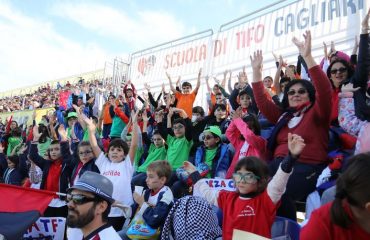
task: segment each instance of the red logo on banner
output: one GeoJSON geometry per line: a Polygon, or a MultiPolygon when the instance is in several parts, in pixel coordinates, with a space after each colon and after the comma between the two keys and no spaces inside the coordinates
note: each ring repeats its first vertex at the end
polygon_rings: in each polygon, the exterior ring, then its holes
{"type": "Polygon", "coordinates": [[[141,58],[138,63],[138,70],[141,74],[145,76],[147,74],[148,74],[152,67],[155,65],[156,61],[156,57],[153,55],[152,55],[147,58],[141,58]]]}

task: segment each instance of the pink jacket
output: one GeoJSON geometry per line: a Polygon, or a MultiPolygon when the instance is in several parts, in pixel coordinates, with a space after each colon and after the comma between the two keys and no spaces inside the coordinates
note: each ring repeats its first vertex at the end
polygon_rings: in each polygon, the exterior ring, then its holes
{"type": "Polygon", "coordinates": [[[255,156],[261,158],[263,158],[266,152],[266,140],[261,137],[254,134],[249,128],[247,124],[240,118],[232,120],[229,126],[226,131],[226,135],[230,142],[235,148],[235,153],[231,164],[226,174],[226,178],[231,178],[233,173],[234,173],[234,169],[239,159],[240,150],[246,141],[249,145],[246,156],[255,156]],[[244,138],[242,140],[241,136],[244,138]]]}

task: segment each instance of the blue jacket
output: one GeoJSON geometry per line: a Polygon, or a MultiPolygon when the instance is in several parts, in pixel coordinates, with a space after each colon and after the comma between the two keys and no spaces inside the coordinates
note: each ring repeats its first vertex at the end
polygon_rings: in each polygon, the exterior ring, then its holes
{"type": "Polygon", "coordinates": [[[9,170],[5,154],[1,153],[0,156],[0,175],[2,176],[4,183],[9,184],[21,186],[22,182],[28,175],[28,171],[26,162],[27,158],[25,154],[23,154],[19,155],[19,163],[17,167],[18,168],[10,169],[9,170]]]}
{"type": "MultiPolygon", "coordinates": [[[[163,196],[167,191],[171,191],[169,187],[168,190],[159,193],[157,202],[155,206],[146,208],[143,214],[143,218],[146,224],[147,224],[154,229],[159,228],[160,226],[161,230],[165,222],[167,216],[173,204],[173,198],[170,204],[168,204],[163,201],[161,201],[163,196]]],[[[144,193],[144,201],[148,201],[150,194],[151,190],[147,189],[144,193]]],[[[138,208],[138,204],[134,203],[132,206],[133,213],[136,212],[137,208],[138,208]]]]}
{"type": "MultiPolygon", "coordinates": [[[[231,163],[232,154],[231,153],[228,145],[223,143],[219,145],[214,160],[213,158],[213,163],[211,172],[211,176],[212,178],[217,177],[224,177],[231,163]]],[[[194,160],[195,166],[197,166],[201,163],[205,163],[205,148],[203,145],[199,147],[198,146],[195,156],[194,160]]]]}

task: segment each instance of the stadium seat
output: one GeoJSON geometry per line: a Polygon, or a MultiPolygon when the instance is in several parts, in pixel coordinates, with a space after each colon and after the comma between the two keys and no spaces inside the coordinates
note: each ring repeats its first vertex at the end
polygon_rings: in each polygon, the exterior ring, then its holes
{"type": "Polygon", "coordinates": [[[271,231],[271,236],[273,240],[299,240],[300,230],[300,225],[296,222],[286,218],[280,217],[276,217],[275,221],[273,224],[271,231]]]}

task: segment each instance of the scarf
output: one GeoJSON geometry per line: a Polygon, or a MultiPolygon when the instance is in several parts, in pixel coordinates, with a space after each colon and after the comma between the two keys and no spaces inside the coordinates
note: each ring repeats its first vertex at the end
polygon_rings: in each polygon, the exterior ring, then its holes
{"type": "Polygon", "coordinates": [[[162,233],[162,240],[170,240],[174,239],[179,240],[212,240],[222,236],[222,231],[218,224],[217,218],[210,204],[200,197],[187,196],[178,200],[171,209],[166,219],[162,233]]]}
{"type": "Polygon", "coordinates": [[[267,149],[272,153],[273,153],[276,146],[276,139],[278,134],[282,128],[286,126],[289,122],[291,120],[295,117],[302,117],[305,112],[309,109],[310,109],[312,105],[311,102],[308,102],[294,108],[292,107],[288,108],[282,115],[279,119],[274,128],[268,140],[267,145],[267,149]]]}

